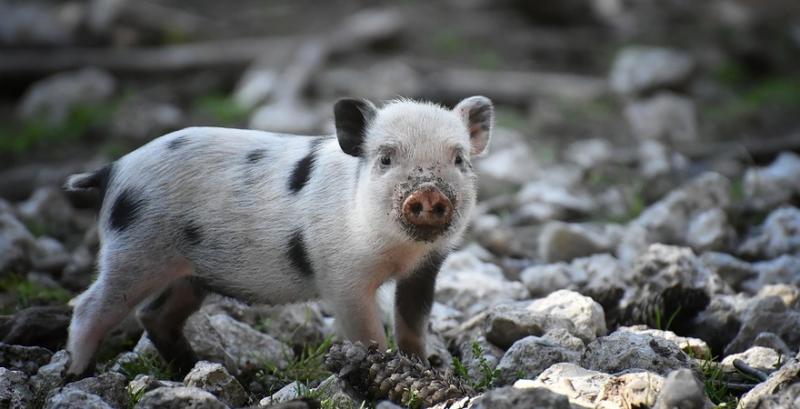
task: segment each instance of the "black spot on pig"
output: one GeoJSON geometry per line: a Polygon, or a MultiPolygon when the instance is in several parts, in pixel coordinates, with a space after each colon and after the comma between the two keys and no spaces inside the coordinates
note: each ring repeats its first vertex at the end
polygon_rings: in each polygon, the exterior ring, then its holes
{"type": "Polygon", "coordinates": [[[246,159],[248,163],[253,164],[258,162],[265,157],[266,151],[265,149],[255,149],[251,151],[246,155],[246,159]]]}
{"type": "Polygon", "coordinates": [[[321,142],[324,141],[324,138],[319,138],[312,141],[311,144],[309,153],[297,162],[291,174],[289,182],[289,188],[292,193],[297,193],[307,184],[309,180],[314,167],[318,147],[321,142]]]}
{"type": "Polygon", "coordinates": [[[296,231],[289,240],[288,247],[288,257],[292,265],[299,270],[302,275],[308,277],[313,276],[313,269],[307,251],[303,236],[301,231],[296,231]]]}
{"type": "Polygon", "coordinates": [[[412,328],[419,328],[424,325],[433,304],[435,281],[442,264],[447,256],[445,252],[433,252],[409,276],[398,281],[396,289],[396,297],[395,302],[397,314],[412,328]]]}
{"type": "Polygon", "coordinates": [[[187,222],[183,228],[183,234],[185,239],[188,243],[193,245],[197,245],[201,243],[203,239],[203,235],[200,226],[195,223],[190,221],[191,222],[187,222]]]}
{"type": "Polygon", "coordinates": [[[125,231],[136,219],[141,209],[145,203],[145,199],[140,196],[137,192],[129,188],[122,191],[115,200],[110,213],[109,222],[112,229],[119,231],[125,231]]]}
{"type": "Polygon", "coordinates": [[[168,141],[167,148],[170,150],[176,150],[185,145],[188,141],[188,136],[186,135],[180,135],[168,141]]]}

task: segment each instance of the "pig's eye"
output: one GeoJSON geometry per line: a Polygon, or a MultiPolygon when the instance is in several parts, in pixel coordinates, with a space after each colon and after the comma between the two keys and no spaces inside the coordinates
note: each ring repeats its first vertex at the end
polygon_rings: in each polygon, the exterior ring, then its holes
{"type": "Polygon", "coordinates": [[[380,157],[380,164],[383,166],[390,166],[391,164],[391,157],[387,154],[385,154],[380,157]]]}
{"type": "Polygon", "coordinates": [[[457,155],[455,158],[455,165],[461,165],[463,163],[463,159],[461,155],[457,155]]]}

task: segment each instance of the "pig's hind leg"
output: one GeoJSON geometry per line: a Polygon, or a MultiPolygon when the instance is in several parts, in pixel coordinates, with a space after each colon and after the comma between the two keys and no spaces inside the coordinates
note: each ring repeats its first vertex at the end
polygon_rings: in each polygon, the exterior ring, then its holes
{"type": "Polygon", "coordinates": [[[199,308],[205,295],[204,289],[197,283],[193,277],[186,277],[177,280],[171,284],[155,298],[138,311],[138,318],[146,330],[149,337],[164,360],[168,362],[175,373],[180,374],[187,374],[197,361],[197,357],[183,333],[183,327],[188,317],[199,308]]]}
{"type": "Polygon", "coordinates": [[[126,249],[112,250],[106,244],[100,253],[99,265],[100,273],[96,281],[79,298],[75,307],[70,327],[67,348],[71,358],[68,375],[83,375],[87,370],[97,349],[107,333],[122,321],[142,300],[161,289],[176,278],[187,275],[192,271],[189,264],[184,258],[152,258],[152,254],[144,254],[126,249]]]}

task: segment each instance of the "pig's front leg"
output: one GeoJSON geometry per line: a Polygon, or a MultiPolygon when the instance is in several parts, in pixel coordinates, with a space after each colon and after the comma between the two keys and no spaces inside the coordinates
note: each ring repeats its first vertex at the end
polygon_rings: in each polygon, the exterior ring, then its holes
{"type": "Polygon", "coordinates": [[[418,266],[415,271],[408,276],[398,281],[396,288],[395,301],[395,336],[400,351],[410,355],[414,355],[426,362],[427,358],[425,348],[425,337],[427,324],[434,297],[435,280],[444,259],[442,255],[437,253],[431,255],[418,266]]]}
{"type": "Polygon", "coordinates": [[[380,319],[375,299],[376,289],[363,288],[357,290],[351,287],[334,292],[330,301],[338,325],[346,339],[355,342],[359,341],[367,345],[376,341],[382,350],[387,347],[384,329],[380,319]]]}

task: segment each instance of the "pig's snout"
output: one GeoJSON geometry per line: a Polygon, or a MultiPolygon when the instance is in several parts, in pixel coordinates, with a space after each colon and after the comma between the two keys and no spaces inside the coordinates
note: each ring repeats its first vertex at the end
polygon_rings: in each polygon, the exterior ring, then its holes
{"type": "Polygon", "coordinates": [[[405,199],[402,206],[402,216],[407,223],[417,228],[429,230],[444,230],[451,222],[453,211],[453,206],[450,200],[440,191],[434,187],[426,187],[413,192],[405,199]]]}

